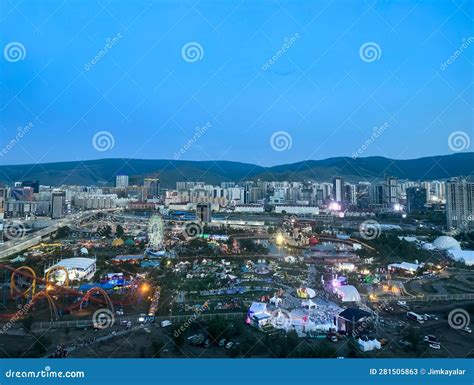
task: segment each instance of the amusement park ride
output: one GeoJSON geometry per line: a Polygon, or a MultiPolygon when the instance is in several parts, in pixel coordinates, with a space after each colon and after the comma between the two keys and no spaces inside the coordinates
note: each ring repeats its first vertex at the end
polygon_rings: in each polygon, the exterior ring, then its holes
{"type": "Polygon", "coordinates": [[[121,307],[137,303],[141,297],[145,283],[141,277],[137,276],[128,283],[126,292],[120,300],[113,301],[107,292],[98,285],[84,292],[69,286],[69,275],[66,268],[58,266],[48,271],[45,278],[38,277],[33,269],[27,266],[16,268],[6,265],[0,264],[0,270],[4,270],[7,281],[3,286],[2,304],[3,310],[0,314],[0,318],[7,319],[18,318],[19,314],[24,315],[47,305],[50,313],[50,321],[58,320],[62,315],[71,314],[93,304],[99,307],[105,307],[113,313],[115,305],[121,307]],[[58,282],[55,277],[59,271],[65,274],[65,278],[58,282]],[[16,304],[16,311],[12,313],[8,312],[9,306],[12,302],[16,304]],[[9,279],[9,293],[5,289],[9,279]],[[24,309],[20,313],[18,309],[24,309]]]}
{"type": "Polygon", "coordinates": [[[145,251],[145,255],[151,257],[161,257],[165,255],[165,250],[163,245],[164,237],[164,226],[162,217],[159,215],[155,215],[150,218],[148,226],[148,234],[149,242],[145,251]]]}
{"type": "MultiPolygon", "coordinates": [[[[106,291],[100,284],[88,285],[87,290],[82,290],[78,287],[71,287],[70,276],[67,268],[63,266],[55,266],[48,270],[44,278],[39,277],[31,267],[23,266],[16,268],[0,263],[0,271],[3,277],[0,287],[0,319],[6,319],[19,318],[42,308],[48,308],[50,321],[54,321],[67,314],[76,314],[88,306],[93,306],[106,308],[114,314],[114,306],[119,308],[132,305],[140,302],[143,295],[149,291],[150,285],[143,278],[138,275],[123,283],[111,290],[106,291]]],[[[162,216],[156,215],[150,218],[148,226],[148,233],[149,241],[145,253],[150,258],[163,256],[165,252],[163,244],[164,236],[164,228],[162,216]]]]}

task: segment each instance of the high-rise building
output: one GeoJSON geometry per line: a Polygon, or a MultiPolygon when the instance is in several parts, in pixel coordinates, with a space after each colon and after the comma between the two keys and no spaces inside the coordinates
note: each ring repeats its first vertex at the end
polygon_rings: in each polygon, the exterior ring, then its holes
{"type": "Polygon", "coordinates": [[[428,198],[426,198],[428,202],[431,201],[431,182],[427,181],[423,181],[425,182],[421,182],[421,186],[426,189],[427,197],[428,198]]]}
{"type": "Polygon", "coordinates": [[[344,198],[344,183],[342,178],[340,177],[334,177],[333,180],[333,191],[332,189],[333,197],[334,201],[341,203],[343,202],[344,198]]]}
{"type": "Polygon", "coordinates": [[[39,181],[22,181],[21,184],[22,187],[28,187],[32,188],[34,193],[39,193],[39,181]]]}
{"type": "Polygon", "coordinates": [[[184,191],[192,189],[196,187],[203,187],[205,183],[203,182],[196,182],[178,181],[180,182],[176,182],[176,187],[177,191],[184,191]]]}
{"type": "Polygon", "coordinates": [[[357,207],[360,209],[368,209],[369,207],[369,192],[371,185],[370,183],[366,182],[359,182],[357,186],[356,187],[356,197],[357,207]]]}
{"type": "Polygon", "coordinates": [[[445,183],[438,181],[432,181],[431,184],[431,201],[436,202],[444,202],[445,200],[445,183]]]}
{"type": "Polygon", "coordinates": [[[369,199],[370,205],[381,206],[383,205],[384,201],[384,196],[385,188],[384,184],[375,184],[370,186],[369,193],[369,199]]]}
{"type": "Polygon", "coordinates": [[[4,214],[5,210],[6,192],[7,194],[6,188],[2,187],[0,187],[0,244],[4,243],[3,242],[4,226],[4,214]]]}
{"type": "Polygon", "coordinates": [[[207,223],[211,222],[211,204],[209,203],[197,203],[196,206],[196,216],[198,221],[202,222],[207,223]]]}
{"type": "Polygon", "coordinates": [[[446,209],[447,225],[448,229],[455,229],[461,231],[470,231],[474,229],[474,183],[463,179],[456,179],[446,182],[446,209]]]}
{"type": "Polygon", "coordinates": [[[326,200],[331,198],[332,194],[332,184],[330,183],[321,183],[320,188],[322,189],[323,193],[323,200],[326,201],[326,200]]]}
{"type": "Polygon", "coordinates": [[[356,186],[352,184],[345,184],[344,188],[345,196],[345,200],[348,204],[352,205],[356,203],[356,186]]]}
{"type": "Polygon", "coordinates": [[[160,194],[160,181],[158,178],[152,177],[148,177],[144,179],[144,185],[147,189],[147,196],[149,199],[158,198],[160,194]]]}
{"type": "Polygon", "coordinates": [[[426,209],[427,198],[426,189],[422,187],[409,187],[406,191],[406,197],[407,199],[406,203],[407,213],[411,214],[414,213],[423,213],[426,209]]]}
{"type": "Polygon", "coordinates": [[[399,203],[398,194],[398,179],[393,177],[389,177],[386,181],[385,192],[385,203],[390,207],[394,207],[392,206],[398,203],[399,203]]]}
{"type": "Polygon", "coordinates": [[[16,201],[33,201],[34,195],[34,189],[30,187],[16,187],[12,189],[11,190],[11,198],[16,201]]]}
{"type": "Polygon", "coordinates": [[[127,175],[117,175],[116,178],[116,187],[123,188],[125,188],[129,186],[129,176],[127,175]]]}
{"type": "Polygon", "coordinates": [[[325,199],[324,194],[324,190],[322,188],[318,188],[316,192],[316,204],[319,205],[323,205],[325,199]]]}
{"type": "Polygon", "coordinates": [[[64,191],[57,190],[52,192],[51,217],[53,219],[59,219],[63,217],[64,216],[65,198],[66,195],[64,191]]]}

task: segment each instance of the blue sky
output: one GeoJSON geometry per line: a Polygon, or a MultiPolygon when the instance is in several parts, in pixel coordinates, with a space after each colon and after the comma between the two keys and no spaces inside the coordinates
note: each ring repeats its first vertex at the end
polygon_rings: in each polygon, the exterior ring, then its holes
{"type": "Polygon", "coordinates": [[[375,127],[389,125],[363,152],[361,156],[378,155],[404,159],[453,152],[448,143],[449,134],[460,130],[472,138],[474,45],[470,1],[264,1],[105,1],[22,1],[2,1],[0,14],[1,72],[0,149],[15,139],[15,144],[1,153],[0,164],[34,163],[119,157],[146,158],[172,158],[185,146],[180,159],[203,160],[230,160],[270,165],[354,154],[371,136],[375,127]],[[272,135],[281,130],[289,141],[282,151],[276,151],[271,142],[272,135]],[[183,56],[182,49],[187,43],[199,44],[200,56],[196,61],[183,56]],[[378,45],[375,61],[361,56],[360,47],[367,43],[378,45]],[[103,130],[111,141],[99,150],[92,138],[103,130]],[[20,43],[23,56],[18,61],[6,47],[11,43],[20,43]],[[18,128],[31,123],[32,127],[17,141],[18,128]],[[196,137],[196,128],[210,123],[209,128],[196,137]],[[461,53],[449,64],[448,59],[461,49],[461,53]],[[114,37],[105,53],[99,54],[114,37]],[[278,60],[268,64],[275,54],[278,60]]]}

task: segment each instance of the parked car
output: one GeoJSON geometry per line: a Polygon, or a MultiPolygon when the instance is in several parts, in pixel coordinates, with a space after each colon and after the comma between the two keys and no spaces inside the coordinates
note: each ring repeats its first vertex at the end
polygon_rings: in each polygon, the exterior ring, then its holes
{"type": "Polygon", "coordinates": [[[204,340],[204,335],[202,334],[197,334],[190,337],[188,337],[188,341],[190,344],[195,346],[203,344],[204,340]]]}
{"type": "Polygon", "coordinates": [[[172,322],[168,320],[163,320],[161,323],[161,327],[164,328],[172,325],[172,322]]]}
{"type": "Polygon", "coordinates": [[[429,346],[431,348],[439,350],[440,348],[440,344],[436,343],[430,343],[429,346]]]}
{"type": "Polygon", "coordinates": [[[423,341],[426,342],[432,343],[434,342],[438,343],[438,340],[436,336],[432,335],[425,335],[423,341]]]}
{"type": "Polygon", "coordinates": [[[235,344],[232,342],[228,342],[225,346],[226,350],[227,349],[233,348],[231,347],[235,344]]]}
{"type": "Polygon", "coordinates": [[[225,339],[221,339],[218,344],[220,348],[221,347],[224,347],[225,343],[226,345],[226,341],[225,339]]]}
{"type": "Polygon", "coordinates": [[[472,330],[467,326],[462,329],[460,329],[468,333],[472,333],[472,330]]]}
{"type": "Polygon", "coordinates": [[[204,344],[205,349],[206,348],[209,348],[211,345],[211,341],[208,339],[207,339],[204,344]]]}

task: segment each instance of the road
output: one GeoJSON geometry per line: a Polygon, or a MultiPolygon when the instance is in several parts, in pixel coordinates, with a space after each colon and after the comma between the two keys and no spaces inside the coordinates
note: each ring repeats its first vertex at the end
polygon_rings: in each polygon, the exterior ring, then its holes
{"type": "Polygon", "coordinates": [[[5,243],[0,246],[0,261],[6,259],[15,254],[23,251],[31,247],[36,245],[42,241],[44,237],[46,237],[57,231],[61,227],[67,226],[71,227],[82,221],[90,218],[100,213],[112,211],[110,208],[105,210],[99,210],[87,211],[80,214],[76,214],[72,216],[58,221],[54,224],[30,234],[26,234],[18,239],[13,239],[5,243]]]}

